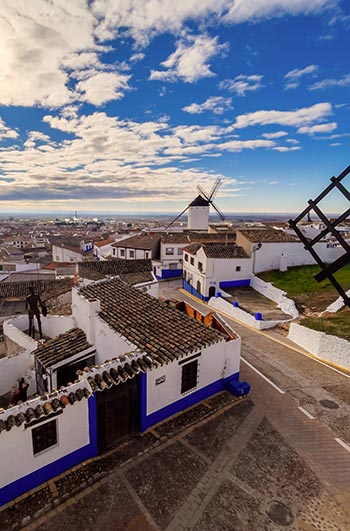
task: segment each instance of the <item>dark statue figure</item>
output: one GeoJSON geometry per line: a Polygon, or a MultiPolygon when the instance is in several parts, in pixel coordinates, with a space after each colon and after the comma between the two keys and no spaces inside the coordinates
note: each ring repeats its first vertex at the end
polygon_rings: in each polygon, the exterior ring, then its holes
{"type": "Polygon", "coordinates": [[[34,318],[35,316],[37,321],[40,337],[41,340],[43,338],[42,331],[40,313],[39,305],[43,308],[43,304],[38,294],[35,294],[33,287],[29,287],[29,294],[26,298],[26,304],[25,302],[26,309],[28,313],[29,323],[29,335],[33,338],[35,338],[34,318]]]}

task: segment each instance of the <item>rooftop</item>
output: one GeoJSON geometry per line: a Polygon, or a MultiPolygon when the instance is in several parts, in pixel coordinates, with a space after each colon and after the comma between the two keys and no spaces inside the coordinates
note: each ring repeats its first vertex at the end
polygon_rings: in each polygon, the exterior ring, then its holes
{"type": "Polygon", "coordinates": [[[114,279],[91,284],[79,290],[80,294],[89,300],[99,299],[101,304],[100,317],[115,330],[126,338],[157,362],[163,364],[220,341],[226,338],[224,334],[209,328],[193,320],[189,317],[146,294],[135,289],[118,279],[114,279]]]}
{"type": "Polygon", "coordinates": [[[203,206],[208,207],[209,205],[209,201],[204,198],[200,195],[198,195],[189,205],[190,207],[195,206],[203,206]]]}
{"type": "Polygon", "coordinates": [[[118,276],[130,285],[146,282],[154,280],[151,270],[152,269],[151,260],[142,259],[132,260],[113,259],[108,261],[86,262],[78,263],[79,271],[79,275],[84,278],[91,280],[99,280],[107,277],[108,276],[118,276]]]}
{"type": "Polygon", "coordinates": [[[86,350],[92,346],[87,342],[85,333],[80,328],[74,328],[52,339],[47,340],[44,344],[40,345],[33,353],[35,357],[41,364],[45,368],[50,367],[85,350],[86,350]]]}
{"type": "Polygon", "coordinates": [[[146,250],[152,250],[159,241],[160,237],[158,233],[154,234],[146,234],[131,236],[130,238],[126,238],[113,244],[112,247],[116,247],[146,250]]]}
{"type": "Polygon", "coordinates": [[[204,254],[209,258],[227,259],[236,258],[250,258],[243,248],[235,244],[231,244],[227,245],[207,245],[203,246],[204,254]]]}
{"type": "Polygon", "coordinates": [[[72,281],[63,279],[64,280],[35,280],[16,282],[0,282],[0,299],[24,299],[29,293],[29,288],[33,287],[36,293],[42,295],[44,299],[46,294],[48,296],[58,295],[72,289],[73,283],[72,281]]]}
{"type": "Polygon", "coordinates": [[[210,242],[215,243],[234,242],[236,238],[235,233],[226,234],[210,233],[184,232],[182,233],[171,233],[162,235],[161,238],[162,243],[166,244],[185,243],[199,243],[210,242]]]}
{"type": "Polygon", "coordinates": [[[273,243],[278,242],[299,242],[298,238],[287,233],[282,230],[276,230],[268,228],[269,229],[240,229],[236,232],[239,232],[244,237],[248,240],[253,243],[258,243],[269,242],[273,243]]]}

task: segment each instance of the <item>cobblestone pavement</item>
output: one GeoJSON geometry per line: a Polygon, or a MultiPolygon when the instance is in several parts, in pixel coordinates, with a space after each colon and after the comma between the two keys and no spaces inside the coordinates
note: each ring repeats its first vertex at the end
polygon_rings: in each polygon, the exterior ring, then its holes
{"type": "MultiPolygon", "coordinates": [[[[281,394],[249,367],[242,368],[243,376],[253,385],[250,398],[233,403],[227,403],[224,393],[212,398],[205,407],[225,406],[189,427],[179,429],[180,420],[172,419],[167,422],[171,438],[160,440],[159,445],[150,445],[148,451],[126,461],[115,458],[105,476],[95,484],[76,493],[52,511],[26,527],[26,531],[36,530],[41,531],[120,531],[180,531],[184,530],[205,531],[281,531],[286,528],[295,531],[350,531],[350,516],[347,512],[350,499],[350,453],[336,442],[332,433],[316,419],[309,419],[300,411],[288,393],[281,394]]],[[[155,428],[150,436],[158,437],[157,430],[165,432],[167,427],[161,425],[155,428]]],[[[189,409],[187,421],[196,415],[189,409]]]]}

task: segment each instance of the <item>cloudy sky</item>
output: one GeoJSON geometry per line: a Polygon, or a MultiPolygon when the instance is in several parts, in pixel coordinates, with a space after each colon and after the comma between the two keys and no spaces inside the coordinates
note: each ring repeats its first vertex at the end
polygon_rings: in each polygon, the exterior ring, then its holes
{"type": "MultiPolygon", "coordinates": [[[[349,51],[350,13],[347,0],[0,0],[0,211],[41,211],[176,212],[195,196],[197,183],[209,190],[217,177],[223,179],[217,202],[223,212],[297,212],[304,208],[308,199],[313,198],[350,162],[350,74],[349,51]]],[[[339,211],[343,205],[335,196],[327,207],[334,212],[339,211]]]]}

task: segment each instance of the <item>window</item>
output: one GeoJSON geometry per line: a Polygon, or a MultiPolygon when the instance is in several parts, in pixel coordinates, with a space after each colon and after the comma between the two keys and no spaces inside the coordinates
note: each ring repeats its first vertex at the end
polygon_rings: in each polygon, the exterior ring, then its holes
{"type": "Polygon", "coordinates": [[[135,251],[131,250],[129,252],[129,256],[130,258],[134,258],[135,256],[135,251]]]}
{"type": "Polygon", "coordinates": [[[180,257],[183,253],[183,252],[182,248],[178,248],[177,251],[177,253],[180,257]]]}
{"type": "Polygon", "coordinates": [[[113,249],[113,255],[117,254],[116,253],[116,249],[113,249]]]}
{"type": "Polygon", "coordinates": [[[150,257],[150,253],[149,252],[145,252],[145,259],[149,259],[150,257]]]}
{"type": "Polygon", "coordinates": [[[199,360],[195,360],[182,366],[181,394],[190,390],[195,388],[197,385],[198,362],[198,361],[199,360]]]}
{"type": "Polygon", "coordinates": [[[168,247],[170,248],[166,248],[165,253],[167,255],[173,255],[174,253],[174,248],[172,247],[168,247]]]}
{"type": "Polygon", "coordinates": [[[198,270],[201,272],[203,272],[203,264],[202,262],[198,262],[198,270]]]}
{"type": "Polygon", "coordinates": [[[188,254],[185,253],[184,257],[185,261],[188,261],[188,254]]]}
{"type": "Polygon", "coordinates": [[[177,270],[177,264],[175,263],[170,263],[169,265],[169,269],[172,270],[177,270]]]}
{"type": "Polygon", "coordinates": [[[192,257],[191,256],[190,261],[191,265],[194,265],[194,258],[192,257]]]}
{"type": "Polygon", "coordinates": [[[57,424],[55,419],[32,429],[32,436],[33,450],[34,456],[49,448],[56,445],[58,443],[57,436],[57,424]]]}
{"type": "Polygon", "coordinates": [[[241,270],[241,266],[236,266],[236,272],[240,272],[241,270]]]}
{"type": "Polygon", "coordinates": [[[124,249],[120,249],[120,256],[123,256],[124,258],[125,254],[125,250],[124,249]]]}

